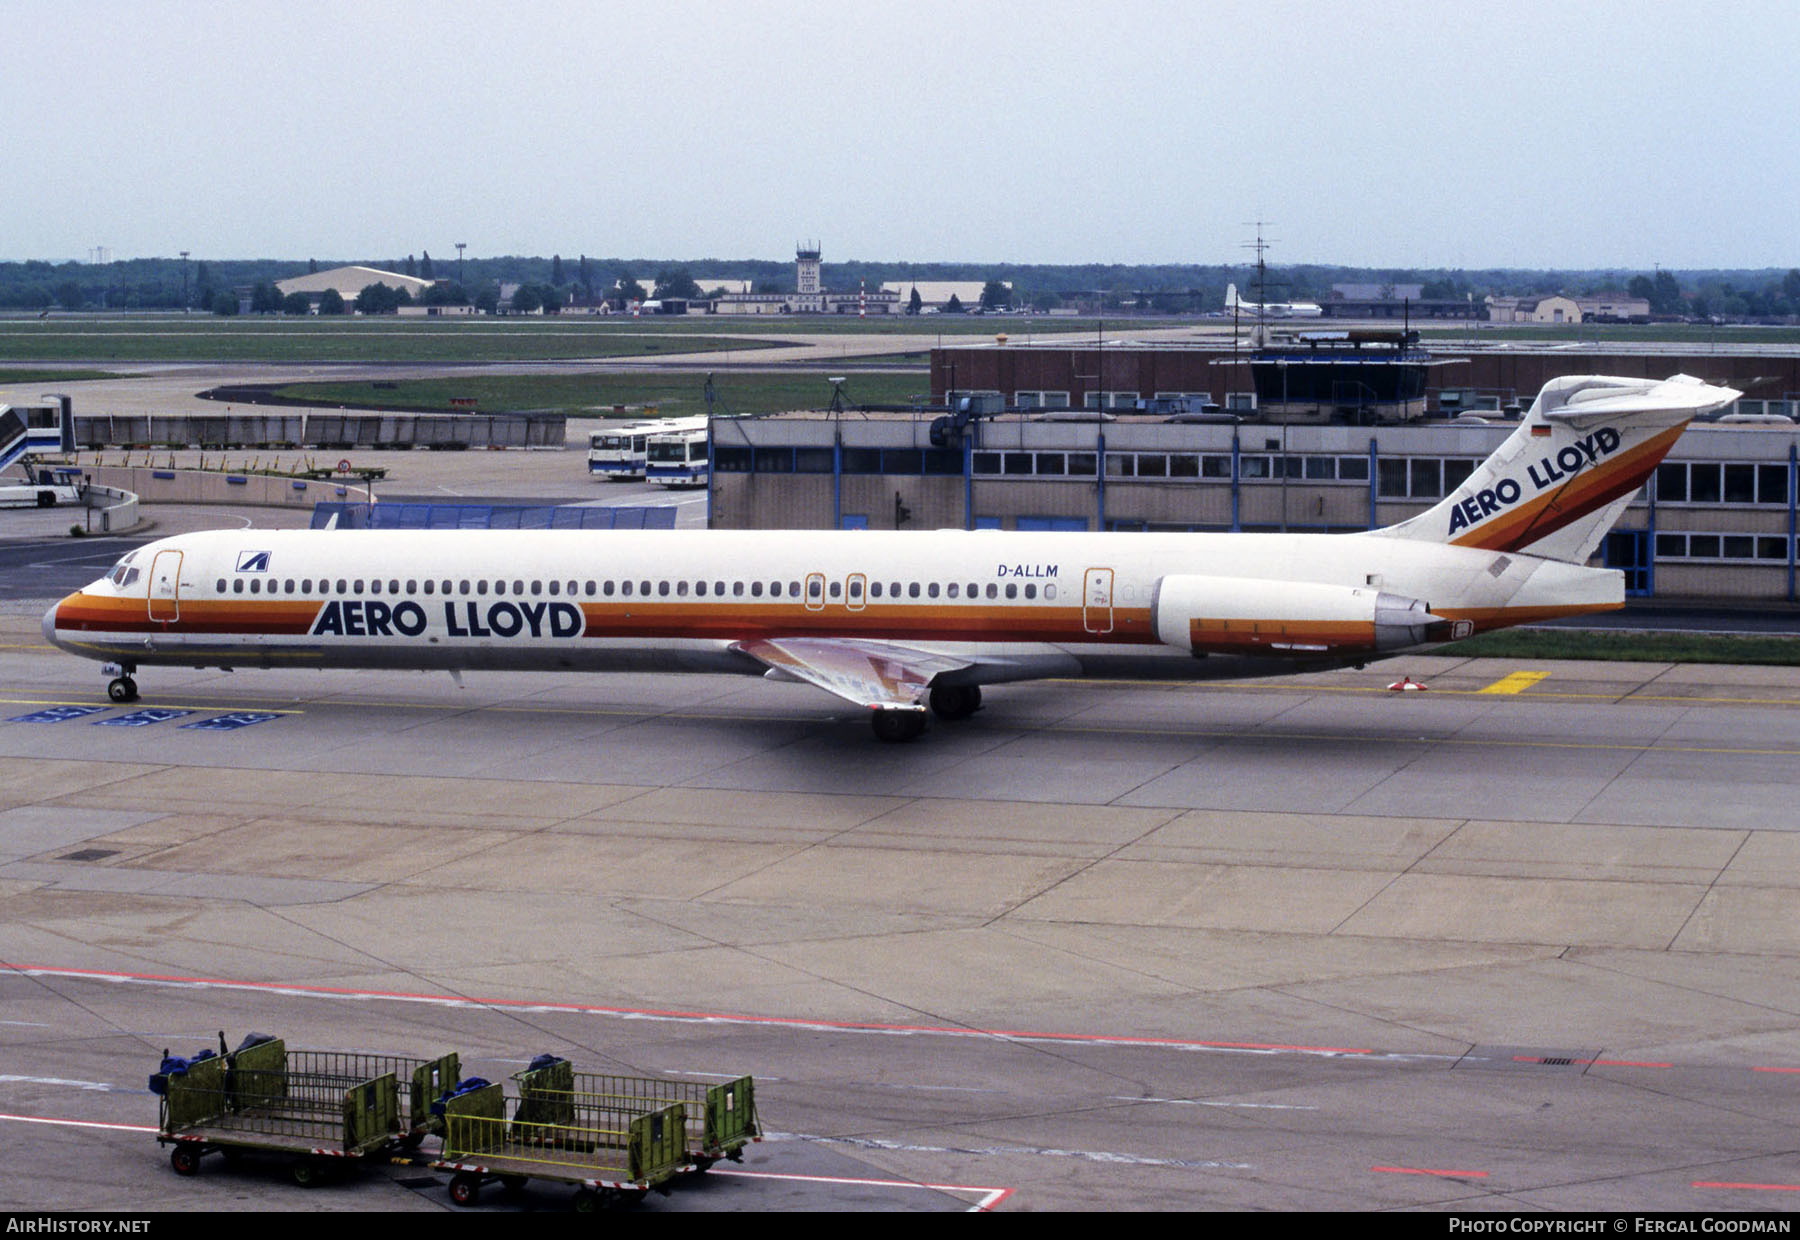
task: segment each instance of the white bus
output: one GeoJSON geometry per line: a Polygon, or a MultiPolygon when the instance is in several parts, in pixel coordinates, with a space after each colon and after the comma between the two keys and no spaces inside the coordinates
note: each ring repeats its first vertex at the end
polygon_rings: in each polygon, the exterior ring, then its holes
{"type": "Polygon", "coordinates": [[[661,419],[616,424],[590,434],[590,449],[588,455],[589,474],[620,480],[643,479],[646,475],[647,445],[653,433],[704,429],[706,419],[702,416],[685,418],[661,419]]]}
{"type": "Polygon", "coordinates": [[[669,488],[707,486],[709,479],[708,430],[704,419],[699,419],[700,426],[681,429],[667,429],[651,435],[647,445],[647,476],[650,481],[669,488]]]}

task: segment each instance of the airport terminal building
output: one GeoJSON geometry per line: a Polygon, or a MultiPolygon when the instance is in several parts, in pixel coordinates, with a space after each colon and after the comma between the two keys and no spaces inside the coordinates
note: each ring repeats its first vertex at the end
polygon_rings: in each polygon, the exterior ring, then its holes
{"type": "MultiPolygon", "coordinates": [[[[1217,415],[1193,422],[1181,415],[1128,413],[1120,392],[1149,400],[1162,388],[1143,393],[1107,382],[1108,413],[1082,411],[1080,392],[1067,404],[1017,408],[1044,387],[1006,392],[1002,412],[947,426],[942,413],[806,413],[713,421],[708,520],[717,528],[969,529],[1163,531],[1356,531],[1388,525],[1424,511],[1453,489],[1513,431],[1512,420],[1428,417],[1402,425],[1282,425],[1217,415]]],[[[1797,401],[1739,402],[1749,420],[1691,426],[1603,545],[1597,562],[1625,571],[1630,595],[1796,603],[1800,428],[1789,416],[1797,401]]],[[[1513,391],[1527,405],[1536,389],[1513,391]]],[[[1589,363],[1569,373],[1602,371],[1589,363]]],[[[1754,362],[1766,375],[1772,358],[1754,362]]]]}

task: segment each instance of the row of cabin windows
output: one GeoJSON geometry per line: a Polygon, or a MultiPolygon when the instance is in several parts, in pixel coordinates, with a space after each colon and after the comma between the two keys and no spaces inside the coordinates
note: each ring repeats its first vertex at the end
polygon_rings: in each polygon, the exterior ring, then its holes
{"type": "MultiPolygon", "coordinates": [[[[801,598],[803,587],[800,581],[712,581],[567,581],[565,590],[568,597],[668,597],[801,598]]],[[[867,582],[868,599],[968,598],[1037,600],[1040,591],[1036,583],[986,583],[960,583],[867,582]]],[[[399,579],[318,579],[318,594],[488,595],[489,580],[438,581],[406,579],[404,592],[399,579]]],[[[314,595],[314,579],[268,579],[239,577],[230,581],[217,578],[216,593],[314,595]]],[[[804,585],[807,600],[835,599],[864,600],[865,582],[860,575],[827,583],[815,575],[804,585]]],[[[564,595],[565,583],[534,581],[513,580],[511,595],[564,595]]],[[[503,596],[510,592],[506,580],[492,581],[492,593],[503,596]]],[[[1045,601],[1057,598],[1054,583],[1042,587],[1045,601]]]]}

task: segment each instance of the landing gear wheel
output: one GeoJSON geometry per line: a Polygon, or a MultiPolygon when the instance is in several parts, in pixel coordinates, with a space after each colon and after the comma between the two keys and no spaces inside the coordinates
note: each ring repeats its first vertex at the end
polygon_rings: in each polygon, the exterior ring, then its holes
{"type": "Polygon", "coordinates": [[[980,686],[944,685],[931,688],[929,701],[932,711],[941,719],[951,721],[965,719],[981,708],[981,691],[980,686]]]}
{"type": "Polygon", "coordinates": [[[129,676],[120,676],[110,682],[107,689],[109,697],[112,701],[121,703],[136,701],[139,696],[137,687],[133,678],[129,676]]]}
{"type": "Polygon", "coordinates": [[[172,1169],[178,1174],[184,1176],[195,1176],[200,1169],[201,1151],[186,1145],[178,1145],[171,1151],[170,1158],[172,1169]]]}
{"type": "Polygon", "coordinates": [[[458,1206],[473,1206],[479,1199],[480,1179],[477,1175],[467,1172],[458,1172],[451,1180],[448,1191],[451,1201],[458,1206]]]}
{"type": "Polygon", "coordinates": [[[924,731],[928,717],[924,711],[893,709],[878,709],[873,712],[871,722],[876,737],[885,742],[895,743],[913,740],[924,731]]]}

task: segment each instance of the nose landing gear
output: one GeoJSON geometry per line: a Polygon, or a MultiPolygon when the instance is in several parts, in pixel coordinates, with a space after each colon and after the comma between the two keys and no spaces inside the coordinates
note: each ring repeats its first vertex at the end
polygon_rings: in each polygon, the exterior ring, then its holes
{"type": "Polygon", "coordinates": [[[136,669],[134,664],[107,664],[101,669],[105,673],[115,673],[114,678],[108,683],[107,692],[110,700],[117,703],[126,703],[138,700],[139,696],[138,688],[133,677],[136,669]]]}

